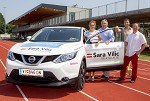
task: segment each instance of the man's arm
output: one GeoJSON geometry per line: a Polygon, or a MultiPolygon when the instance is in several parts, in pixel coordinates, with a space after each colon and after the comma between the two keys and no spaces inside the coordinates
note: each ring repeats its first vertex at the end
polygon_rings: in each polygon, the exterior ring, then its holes
{"type": "Polygon", "coordinates": [[[141,49],[135,53],[138,55],[147,47],[147,43],[145,43],[141,46],[141,49]]]}
{"type": "Polygon", "coordinates": [[[141,38],[140,41],[142,44],[141,49],[135,53],[138,55],[147,47],[147,42],[145,36],[142,34],[140,38],[141,38]]]}
{"type": "Polygon", "coordinates": [[[115,32],[117,33],[121,33],[121,28],[120,30],[118,26],[115,27],[115,32]]]}
{"type": "Polygon", "coordinates": [[[100,34],[98,34],[98,37],[99,41],[95,44],[96,48],[102,41],[102,38],[100,34]]]}
{"type": "Polygon", "coordinates": [[[99,41],[103,40],[102,39],[101,35],[99,33],[98,36],[99,41]]]}
{"type": "Polygon", "coordinates": [[[107,46],[110,42],[114,42],[115,38],[113,30],[110,30],[108,33],[109,38],[110,39],[105,42],[107,46]]]}
{"type": "Polygon", "coordinates": [[[126,48],[128,44],[128,42],[125,41],[124,43],[126,48]]]}

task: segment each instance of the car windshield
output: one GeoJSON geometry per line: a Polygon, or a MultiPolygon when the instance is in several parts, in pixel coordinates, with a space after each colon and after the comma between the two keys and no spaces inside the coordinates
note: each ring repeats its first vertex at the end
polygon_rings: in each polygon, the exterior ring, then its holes
{"type": "Polygon", "coordinates": [[[81,29],[79,28],[45,28],[43,29],[42,29],[35,34],[33,36],[30,40],[30,41],[39,42],[77,42],[81,40],[81,29]]]}

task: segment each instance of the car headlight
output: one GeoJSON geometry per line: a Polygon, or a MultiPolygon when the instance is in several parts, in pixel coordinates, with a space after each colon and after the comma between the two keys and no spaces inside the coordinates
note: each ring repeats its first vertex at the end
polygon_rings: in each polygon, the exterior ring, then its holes
{"type": "Polygon", "coordinates": [[[68,61],[74,59],[76,56],[77,52],[73,52],[71,53],[63,54],[61,55],[52,62],[56,63],[59,63],[68,61]]]}
{"type": "Polygon", "coordinates": [[[15,59],[13,52],[9,51],[8,54],[7,58],[10,60],[14,61],[15,59]]]}

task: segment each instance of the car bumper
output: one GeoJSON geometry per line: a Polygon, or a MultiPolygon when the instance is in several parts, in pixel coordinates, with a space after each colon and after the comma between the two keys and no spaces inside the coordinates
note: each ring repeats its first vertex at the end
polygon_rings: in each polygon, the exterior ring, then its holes
{"type": "Polygon", "coordinates": [[[76,59],[61,63],[55,64],[57,63],[49,62],[40,64],[37,66],[32,66],[26,65],[22,62],[18,61],[12,61],[8,59],[7,58],[6,67],[6,81],[10,83],[18,84],[22,85],[39,86],[59,86],[74,82],[75,81],[77,80],[80,66],[80,62],[79,64],[76,59]],[[43,77],[33,76],[23,76],[19,75],[19,69],[26,69],[43,70],[43,77]],[[76,64],[73,64],[74,63],[76,64]]]}
{"type": "MultiPolygon", "coordinates": [[[[8,59],[7,60],[6,65],[7,69],[6,67],[6,73],[8,74],[8,78],[10,76],[13,70],[26,69],[43,70],[43,72],[50,72],[54,74],[56,78],[60,81],[62,80],[62,78],[66,77],[70,79],[72,79],[78,77],[79,70],[80,66],[80,63],[76,62],[79,60],[75,59],[65,62],[56,64],[57,63],[49,62],[40,64],[37,66],[32,66],[26,65],[22,62],[18,61],[12,61],[8,59]],[[74,64],[75,63],[77,64],[74,64]]],[[[20,74],[18,73],[17,73],[18,75],[20,74]]]]}
{"type": "Polygon", "coordinates": [[[78,78],[77,77],[75,78],[63,80],[59,81],[53,74],[54,73],[49,72],[45,72],[44,75],[44,77],[37,77],[29,76],[31,77],[26,76],[22,76],[18,75],[19,70],[18,72],[18,70],[13,70],[10,75],[9,77],[6,72],[6,81],[9,83],[17,84],[22,85],[38,86],[60,86],[68,84],[75,82],[78,78]]]}

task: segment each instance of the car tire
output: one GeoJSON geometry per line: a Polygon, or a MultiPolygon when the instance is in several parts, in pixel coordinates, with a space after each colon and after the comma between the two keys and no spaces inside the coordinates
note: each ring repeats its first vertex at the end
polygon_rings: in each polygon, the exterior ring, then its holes
{"type": "Polygon", "coordinates": [[[78,90],[82,90],[84,88],[85,80],[85,71],[86,73],[85,68],[85,64],[82,60],[80,67],[78,78],[79,79],[75,82],[74,87],[74,89],[80,91],[78,90]]]}

